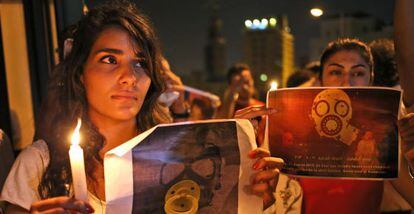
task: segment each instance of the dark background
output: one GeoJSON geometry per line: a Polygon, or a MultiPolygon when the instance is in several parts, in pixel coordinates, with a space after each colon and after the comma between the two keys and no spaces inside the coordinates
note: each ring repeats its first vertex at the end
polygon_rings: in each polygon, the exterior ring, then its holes
{"type": "MultiPolygon", "coordinates": [[[[370,14],[388,23],[392,22],[394,1],[388,0],[285,0],[222,0],[218,2],[220,6],[219,13],[223,21],[223,33],[227,41],[227,65],[241,59],[242,41],[242,31],[245,19],[260,18],[265,16],[287,14],[292,32],[295,37],[295,55],[297,62],[307,57],[309,39],[319,36],[318,19],[311,17],[309,10],[315,6],[323,8],[326,16],[342,13],[348,13],[360,11],[370,14]]],[[[151,18],[159,34],[164,53],[169,60],[174,71],[180,74],[204,69],[204,47],[206,43],[208,20],[211,13],[212,0],[135,0],[138,7],[151,18]]],[[[79,19],[81,12],[81,0],[64,0],[64,25],[70,24],[79,19]]],[[[86,4],[90,7],[105,1],[101,0],[85,0],[86,4]]]]}

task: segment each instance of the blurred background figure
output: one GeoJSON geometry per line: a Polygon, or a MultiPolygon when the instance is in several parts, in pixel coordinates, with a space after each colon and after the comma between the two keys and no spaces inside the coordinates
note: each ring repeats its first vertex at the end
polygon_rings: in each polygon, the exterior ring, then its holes
{"type": "Polygon", "coordinates": [[[369,44],[372,54],[374,61],[374,79],[373,86],[399,87],[399,77],[396,64],[394,43],[393,40],[387,39],[378,39],[373,41],[369,44]]]}
{"type": "Polygon", "coordinates": [[[166,111],[169,111],[171,116],[175,122],[201,120],[211,119],[215,117],[217,109],[221,102],[219,97],[211,93],[194,88],[190,87],[184,85],[180,77],[173,72],[172,71],[168,61],[164,57],[162,61],[163,76],[167,83],[167,90],[162,94],[158,100],[159,102],[163,103],[166,108],[166,111]]]}
{"type": "MultiPolygon", "coordinates": [[[[290,75],[287,81],[286,87],[295,87],[302,86],[302,85],[311,81],[313,82],[318,78],[315,78],[313,73],[310,71],[306,69],[301,69],[290,75]]],[[[312,84],[309,84],[309,86],[312,86],[312,84]]]]}
{"type": "Polygon", "coordinates": [[[237,110],[251,106],[258,105],[264,106],[264,103],[254,98],[255,93],[254,82],[250,69],[248,65],[243,63],[237,63],[229,68],[227,75],[228,86],[224,93],[223,98],[222,104],[218,111],[217,118],[232,118],[237,110]]]}
{"type": "Polygon", "coordinates": [[[319,77],[321,71],[320,62],[318,61],[312,61],[307,64],[302,68],[298,70],[294,73],[290,75],[287,81],[286,86],[287,87],[308,87],[321,86],[320,82],[319,77]]]}
{"type": "Polygon", "coordinates": [[[189,119],[190,121],[201,120],[211,119],[214,118],[216,110],[216,108],[210,103],[212,102],[207,99],[201,99],[195,98],[191,103],[191,111],[189,119]]]}

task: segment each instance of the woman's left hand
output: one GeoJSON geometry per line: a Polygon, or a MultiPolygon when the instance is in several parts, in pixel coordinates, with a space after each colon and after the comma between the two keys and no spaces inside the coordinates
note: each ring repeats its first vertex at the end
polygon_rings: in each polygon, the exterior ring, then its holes
{"type": "Polygon", "coordinates": [[[278,181],[280,170],[284,164],[283,159],[279,158],[271,157],[269,151],[262,148],[258,148],[249,152],[249,157],[252,159],[256,159],[256,162],[252,165],[253,169],[258,171],[253,177],[251,183],[251,189],[253,193],[263,198],[263,204],[265,210],[270,206],[275,203],[275,198],[273,193],[275,192],[278,181]]]}

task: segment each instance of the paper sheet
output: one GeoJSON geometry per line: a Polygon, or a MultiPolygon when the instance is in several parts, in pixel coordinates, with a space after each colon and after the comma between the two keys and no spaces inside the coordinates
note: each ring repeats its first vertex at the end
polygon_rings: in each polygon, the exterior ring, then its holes
{"type": "Polygon", "coordinates": [[[401,96],[401,91],[391,88],[369,87],[352,87],[330,88],[317,87],[313,88],[303,88],[281,89],[269,92],[267,103],[269,107],[276,108],[278,112],[269,116],[269,121],[267,133],[269,137],[269,147],[273,156],[284,158],[286,164],[281,171],[292,175],[321,177],[335,177],[359,179],[389,179],[398,177],[399,154],[397,121],[401,96]]]}
{"type": "Polygon", "coordinates": [[[254,161],[248,157],[248,152],[256,147],[254,132],[249,120],[213,120],[211,121],[177,123],[179,124],[160,125],[145,132],[107,153],[104,158],[106,199],[107,203],[106,213],[163,213],[167,191],[175,184],[183,180],[194,180],[201,189],[198,213],[262,213],[262,198],[250,194],[247,187],[253,174],[252,167],[254,161]]]}

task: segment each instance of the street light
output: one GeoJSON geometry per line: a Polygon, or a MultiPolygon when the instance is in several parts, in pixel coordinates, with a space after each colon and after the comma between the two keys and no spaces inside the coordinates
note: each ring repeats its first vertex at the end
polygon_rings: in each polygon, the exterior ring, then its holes
{"type": "MultiPolygon", "coordinates": [[[[345,34],[345,14],[342,12],[340,12],[339,15],[339,34],[342,38],[345,34]]],[[[321,17],[324,13],[323,9],[316,7],[315,7],[310,10],[310,14],[314,17],[317,18],[321,17]]]]}
{"type": "Polygon", "coordinates": [[[312,8],[310,11],[311,15],[315,17],[319,17],[323,15],[324,13],[324,11],[320,8],[312,8]]]}

